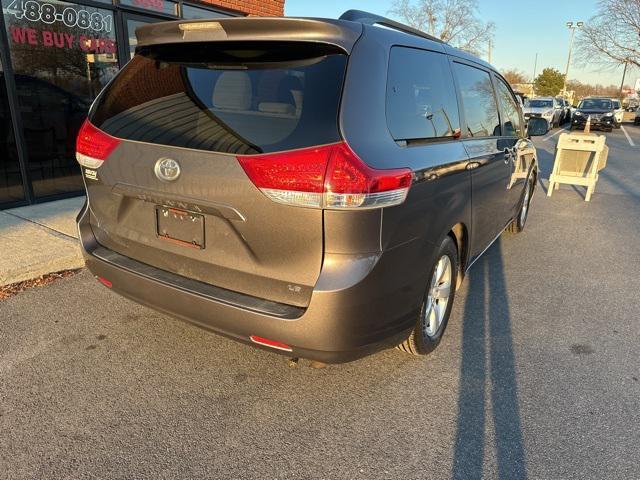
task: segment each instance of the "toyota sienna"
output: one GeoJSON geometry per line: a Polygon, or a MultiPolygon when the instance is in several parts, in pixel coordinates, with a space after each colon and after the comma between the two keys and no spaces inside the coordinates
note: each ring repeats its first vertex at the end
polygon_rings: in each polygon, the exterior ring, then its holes
{"type": "Polygon", "coordinates": [[[77,220],[86,264],[101,283],[130,299],[260,348],[324,362],[345,362],[393,346],[412,354],[425,355],[437,346],[445,330],[459,283],[468,269],[505,229],[518,233],[524,228],[538,172],[535,148],[525,134],[521,109],[508,83],[490,64],[409,27],[369,13],[351,10],[338,20],[294,18],[243,18],[169,22],[140,27],[136,54],[96,99],[77,139],[77,154],[87,191],[87,201],[77,220]]]}

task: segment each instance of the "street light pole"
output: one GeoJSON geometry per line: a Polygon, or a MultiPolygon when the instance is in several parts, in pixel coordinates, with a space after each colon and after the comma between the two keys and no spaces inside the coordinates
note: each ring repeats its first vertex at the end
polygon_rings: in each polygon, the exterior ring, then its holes
{"type": "Polygon", "coordinates": [[[629,59],[627,58],[625,58],[623,74],[622,81],[620,86],[619,97],[620,101],[622,101],[622,93],[624,85],[627,69],[629,59]]]}
{"type": "Polygon", "coordinates": [[[582,27],[585,24],[581,21],[577,21],[575,27],[573,22],[567,22],[566,25],[571,31],[570,37],[568,58],[565,71],[564,81],[563,88],[563,93],[566,97],[566,88],[569,70],[571,60],[573,43],[574,38],[575,30],[582,27]]]}

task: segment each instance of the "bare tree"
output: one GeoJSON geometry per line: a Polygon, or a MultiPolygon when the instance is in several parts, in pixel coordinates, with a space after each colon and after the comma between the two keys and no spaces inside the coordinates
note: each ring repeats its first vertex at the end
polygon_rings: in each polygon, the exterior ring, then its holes
{"type": "Polygon", "coordinates": [[[582,83],[576,80],[569,80],[567,83],[567,90],[574,92],[574,102],[576,103],[583,98],[592,95],[599,95],[613,98],[617,98],[619,94],[619,86],[615,85],[611,85],[605,86],[601,84],[594,84],[596,85],[582,83]]]}
{"type": "Polygon", "coordinates": [[[501,72],[503,76],[507,81],[511,85],[519,84],[523,84],[528,82],[527,78],[525,74],[519,70],[515,69],[508,69],[510,70],[505,70],[501,72]]]}
{"type": "Polygon", "coordinates": [[[640,0],[601,0],[598,4],[598,13],[588,21],[582,30],[578,42],[579,56],[584,63],[598,62],[603,66],[615,66],[627,62],[640,68],[640,0]]]}
{"type": "Polygon", "coordinates": [[[389,12],[413,27],[428,33],[463,50],[479,55],[483,53],[490,40],[492,39],[495,26],[494,22],[485,22],[477,17],[478,9],[478,0],[395,0],[389,12]]]}

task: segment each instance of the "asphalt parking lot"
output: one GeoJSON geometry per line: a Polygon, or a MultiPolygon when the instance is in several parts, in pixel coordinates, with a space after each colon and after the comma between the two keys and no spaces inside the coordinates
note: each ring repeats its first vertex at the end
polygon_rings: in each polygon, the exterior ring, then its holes
{"type": "MultiPolygon", "coordinates": [[[[0,302],[0,478],[145,478],[374,479],[378,478],[640,479],[640,304],[637,299],[640,288],[640,127],[628,125],[607,135],[611,155],[590,203],[583,202],[583,191],[566,187],[546,198],[544,182],[539,186],[524,234],[503,236],[474,266],[458,294],[449,326],[439,350],[425,360],[391,350],[348,364],[319,369],[288,367],[284,357],[243,346],[137,305],[115,295],[84,272],[0,302]]],[[[543,179],[549,176],[558,129],[537,140],[543,179]]]]}

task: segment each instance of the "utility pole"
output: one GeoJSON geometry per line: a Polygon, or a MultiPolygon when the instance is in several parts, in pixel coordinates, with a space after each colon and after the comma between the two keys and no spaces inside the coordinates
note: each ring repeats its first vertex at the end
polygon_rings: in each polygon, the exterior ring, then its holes
{"type": "Polygon", "coordinates": [[[625,58],[623,74],[622,81],[620,87],[619,98],[621,102],[622,100],[622,93],[624,85],[627,69],[628,64],[629,60],[628,58],[625,58]]]}
{"type": "Polygon", "coordinates": [[[563,90],[563,95],[566,96],[566,87],[571,59],[573,43],[574,38],[575,30],[583,27],[584,23],[583,21],[577,21],[574,27],[574,22],[567,22],[566,25],[571,31],[570,37],[568,58],[566,66],[564,79],[563,90]]]}
{"type": "Polygon", "coordinates": [[[492,60],[492,40],[493,39],[489,38],[488,43],[488,63],[491,64],[492,60]]]}

